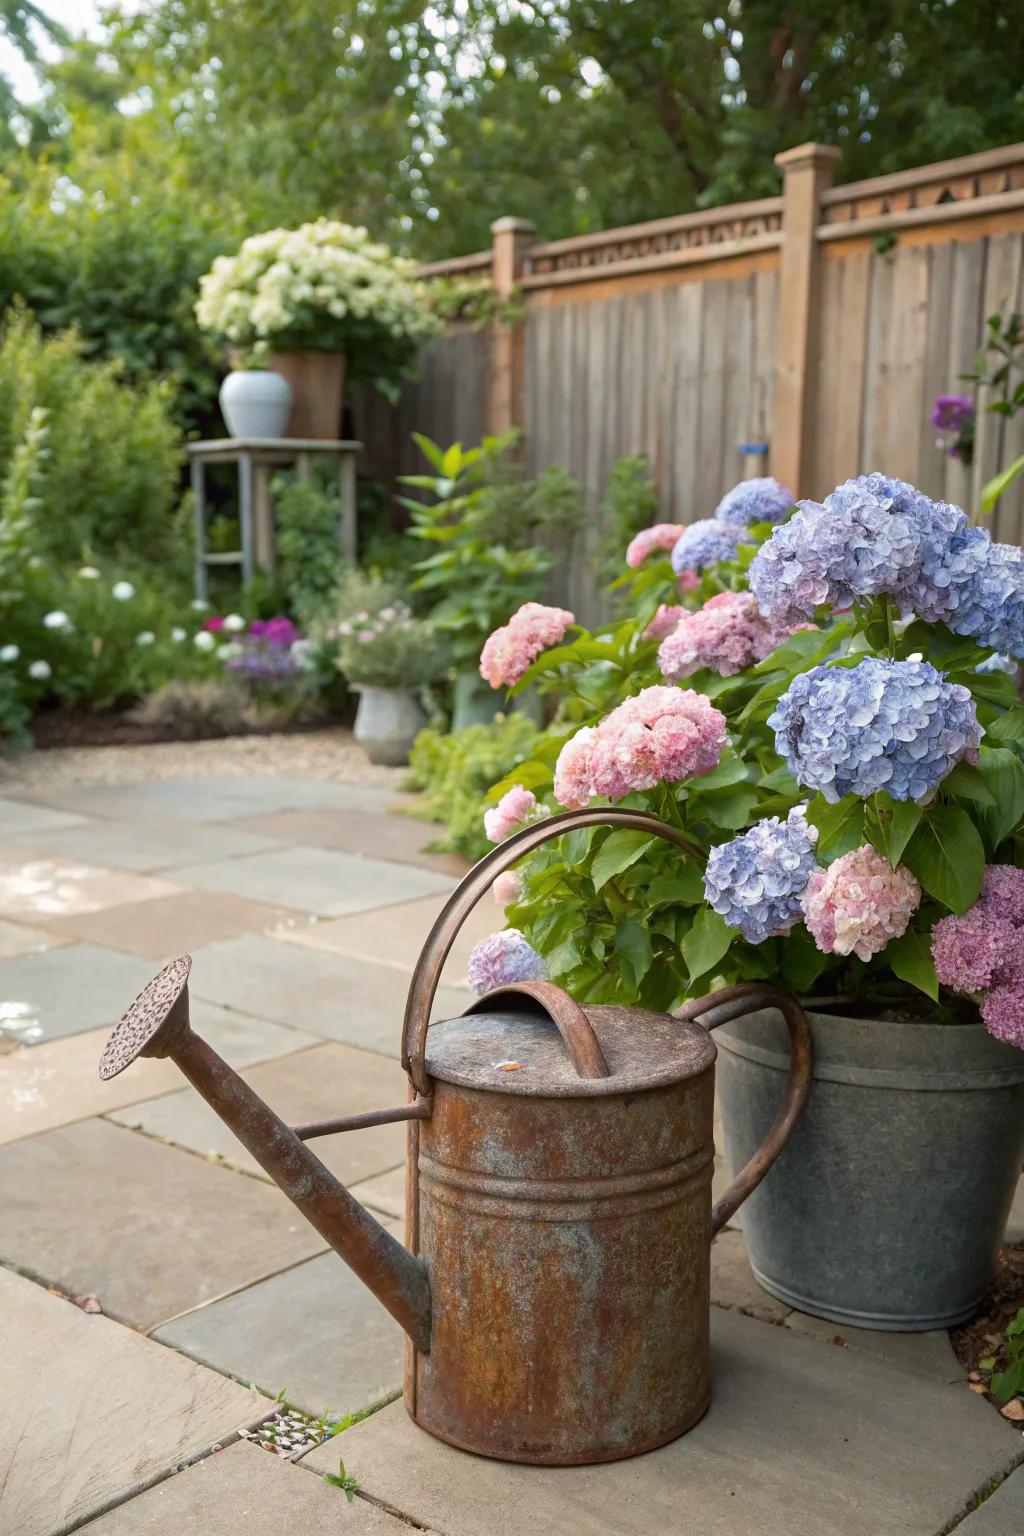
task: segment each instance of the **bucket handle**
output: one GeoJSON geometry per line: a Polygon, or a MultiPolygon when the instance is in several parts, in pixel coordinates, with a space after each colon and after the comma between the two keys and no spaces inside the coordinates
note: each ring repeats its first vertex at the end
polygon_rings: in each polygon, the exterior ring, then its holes
{"type": "Polygon", "coordinates": [[[692,857],[703,862],[704,854],[682,831],[645,812],[605,807],[558,813],[519,830],[483,857],[465,876],[448,899],[432,927],[413,971],[403,1025],[401,1062],[419,1096],[428,1096],[432,1091],[424,1060],[430,1013],[443,964],[467,916],[498,875],[545,842],[566,832],[589,827],[606,826],[642,832],[672,842],[692,857]]]}
{"type": "Polygon", "coordinates": [[[749,982],[721,989],[702,998],[690,1001],[674,1014],[678,1019],[697,1022],[710,1031],[725,1023],[766,1006],[777,1008],[783,1015],[790,1036],[790,1067],[784,1099],[763,1143],[746,1164],[712,1210],[711,1231],[713,1238],[763,1179],[789,1140],[804,1109],[812,1084],[813,1043],[805,1011],[790,992],[763,982],[749,982]]]}
{"type": "Polygon", "coordinates": [[[611,1074],[594,1030],[582,1009],[568,993],[551,982],[538,980],[503,985],[480,997],[464,1012],[464,1016],[487,1012],[507,998],[527,997],[538,1003],[556,1027],[571,1058],[578,1076],[588,1079],[608,1078],[611,1074]]]}

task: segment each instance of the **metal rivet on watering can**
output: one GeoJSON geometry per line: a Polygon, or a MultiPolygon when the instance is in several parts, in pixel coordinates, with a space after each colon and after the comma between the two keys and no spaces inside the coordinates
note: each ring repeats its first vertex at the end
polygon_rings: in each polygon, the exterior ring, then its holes
{"type": "Polygon", "coordinates": [[[100,1074],[112,1077],[139,1054],[169,1055],[311,1223],[376,1293],[409,1334],[405,1402],[416,1423],[453,1445],[502,1459],[556,1465],[609,1460],[641,1453],[681,1435],[703,1415],[709,1400],[709,1246],[716,1231],[767,1171],[796,1124],[810,1087],[810,1038],[803,1012],[790,996],[760,983],[731,988],[691,1004],[676,1018],[642,1009],[580,1005],[552,983],[524,983],[480,998],[463,1016],[426,1029],[441,967],[469,910],[498,874],[548,838],[580,826],[610,825],[644,831],[695,851],[682,833],[640,812],[605,809],[561,814],[515,834],[476,866],[453,893],[431,931],[413,976],[403,1031],[403,1059],[412,1089],[406,1106],[292,1129],[285,1125],[188,1025],[187,956],[165,969],[127,1012],[104,1051],[100,1074]],[[707,1030],[756,1007],[780,1006],[791,1031],[792,1059],[785,1100],[766,1141],[712,1211],[714,1045],[707,1030]],[[410,1121],[406,1248],[364,1210],[304,1144],[315,1136],[401,1119],[410,1121]]]}

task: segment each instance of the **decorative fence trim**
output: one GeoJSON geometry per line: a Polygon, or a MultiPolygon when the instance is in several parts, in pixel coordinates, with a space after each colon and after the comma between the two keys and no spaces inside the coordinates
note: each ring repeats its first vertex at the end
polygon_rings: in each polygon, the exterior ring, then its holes
{"type": "Polygon", "coordinates": [[[815,234],[819,242],[829,242],[905,228],[978,218],[988,214],[1024,208],[1024,185],[1019,189],[927,206],[906,208],[830,223],[818,224],[815,234]]]}
{"type": "Polygon", "coordinates": [[[460,274],[468,272],[485,271],[489,273],[492,266],[492,250],[488,250],[459,257],[450,258],[420,265],[417,270],[417,277],[422,278],[460,274]]]}
{"type": "Polygon", "coordinates": [[[524,290],[535,290],[576,283],[592,283],[603,279],[726,260],[744,256],[752,252],[781,249],[783,241],[782,231],[767,231],[740,238],[726,239],[617,259],[603,259],[599,262],[562,268],[537,270],[533,263],[533,252],[530,257],[531,269],[520,278],[519,286],[524,290]]]}
{"type": "Polygon", "coordinates": [[[1024,146],[1019,143],[976,154],[831,188],[821,198],[826,222],[841,222],[861,214],[866,216],[885,211],[899,211],[892,204],[899,194],[914,192],[914,198],[898,205],[905,208],[932,206],[1024,187],[1024,146]],[[889,210],[871,205],[879,200],[890,201],[889,210]]]}
{"type": "Polygon", "coordinates": [[[636,254],[655,254],[666,250],[687,248],[781,228],[782,197],[772,197],[659,219],[584,235],[535,244],[528,254],[532,271],[556,271],[568,266],[602,264],[625,259],[616,253],[623,247],[645,246],[649,249],[636,254]]]}

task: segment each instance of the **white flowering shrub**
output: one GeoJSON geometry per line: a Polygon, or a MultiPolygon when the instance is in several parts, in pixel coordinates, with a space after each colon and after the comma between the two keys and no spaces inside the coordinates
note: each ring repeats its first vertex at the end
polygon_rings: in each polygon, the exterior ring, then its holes
{"type": "Polygon", "coordinates": [[[365,229],[321,218],[292,230],[274,229],[247,238],[235,255],[218,257],[201,281],[196,313],[199,326],[258,358],[272,350],[311,349],[346,353],[351,376],[370,378],[383,388],[391,386],[408,371],[418,349],[436,334],[441,323],[427,307],[425,292],[415,280],[415,265],[393,255],[387,246],[371,241],[365,229]]]}

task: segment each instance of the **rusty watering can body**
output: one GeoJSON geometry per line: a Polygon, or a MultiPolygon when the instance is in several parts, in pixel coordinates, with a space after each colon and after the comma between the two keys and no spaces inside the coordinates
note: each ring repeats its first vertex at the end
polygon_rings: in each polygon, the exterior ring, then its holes
{"type": "Polygon", "coordinates": [[[684,1433],[704,1414],[709,1402],[709,1248],[714,1234],[765,1174],[794,1128],[810,1088],[811,1045],[805,1019],[794,999],[760,983],[731,988],[687,1006],[676,1018],[635,1008],[579,1005],[550,982],[521,983],[480,998],[462,1017],[426,1027],[442,964],[467,913],[498,872],[547,838],[583,825],[629,826],[689,846],[682,834],[641,812],[606,810],[562,814],[517,834],[486,857],[453,893],[432,931],[414,973],[404,1026],[402,1055],[412,1088],[408,1105],[346,1120],[289,1129],[187,1024],[187,959],[172,963],[135,1002],[108,1042],[100,1074],[112,1077],[139,1054],[170,1055],[294,1203],[371,1288],[407,1331],[405,1407],[421,1427],[463,1449],[511,1461],[558,1465],[611,1460],[647,1451],[684,1433]],[[785,1101],[764,1145],[712,1211],[714,1048],[708,1029],[765,1004],[781,1006],[791,1030],[792,1063],[785,1101]],[[313,1137],[398,1118],[410,1121],[405,1248],[364,1210],[304,1144],[313,1137]]]}

